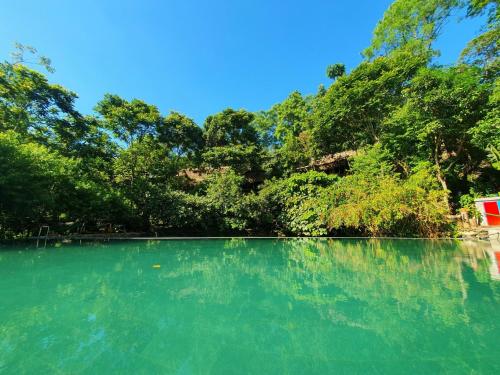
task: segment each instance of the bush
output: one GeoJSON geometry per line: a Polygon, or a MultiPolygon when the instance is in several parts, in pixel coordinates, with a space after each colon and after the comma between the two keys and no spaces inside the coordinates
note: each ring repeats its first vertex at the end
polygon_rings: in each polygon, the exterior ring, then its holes
{"type": "Polygon", "coordinates": [[[310,172],[294,174],[288,178],[284,179],[270,181],[265,184],[260,193],[260,199],[264,208],[264,214],[270,226],[285,234],[295,235],[314,236],[326,235],[327,231],[325,217],[325,211],[326,207],[325,202],[319,201],[318,197],[322,195],[326,189],[337,181],[338,177],[334,175],[328,175],[322,172],[308,171],[310,172]]]}
{"type": "Polygon", "coordinates": [[[449,225],[446,218],[448,211],[446,192],[440,189],[438,184],[430,167],[425,164],[415,169],[408,179],[402,180],[397,174],[389,173],[384,163],[380,163],[380,158],[373,158],[373,153],[367,152],[355,158],[353,168],[354,173],[346,177],[333,186],[322,199],[328,201],[327,229],[350,233],[354,232],[374,236],[413,236],[436,237],[449,232],[449,225]]]}

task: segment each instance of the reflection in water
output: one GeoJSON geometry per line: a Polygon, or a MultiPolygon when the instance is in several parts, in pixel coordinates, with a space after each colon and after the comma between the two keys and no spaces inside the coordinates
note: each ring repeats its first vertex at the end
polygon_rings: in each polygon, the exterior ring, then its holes
{"type": "Polygon", "coordinates": [[[9,373],[163,373],[195,374],[214,373],[368,373],[499,373],[497,338],[500,330],[496,321],[500,310],[500,283],[491,277],[491,248],[482,243],[448,241],[299,239],[291,240],[233,240],[152,241],[69,244],[37,250],[6,247],[0,254],[0,370],[9,373]]]}
{"type": "Polygon", "coordinates": [[[500,281],[500,238],[490,239],[491,247],[486,250],[490,258],[491,263],[490,268],[490,274],[492,279],[500,281]]]}

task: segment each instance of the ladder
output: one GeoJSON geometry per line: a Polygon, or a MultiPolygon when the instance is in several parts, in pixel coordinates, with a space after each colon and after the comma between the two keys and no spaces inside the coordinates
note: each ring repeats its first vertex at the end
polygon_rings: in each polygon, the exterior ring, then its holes
{"type": "Polygon", "coordinates": [[[43,229],[46,229],[44,239],[44,247],[46,246],[49,233],[50,227],[47,225],[42,225],[44,226],[40,226],[40,227],[36,243],[36,246],[38,249],[39,245],[39,241],[41,237],[43,229]]]}
{"type": "Polygon", "coordinates": [[[45,229],[46,229],[45,235],[44,238],[47,239],[49,234],[50,228],[48,225],[43,225],[41,226],[40,226],[38,235],[37,239],[39,239],[41,238],[42,230],[45,229]]]}

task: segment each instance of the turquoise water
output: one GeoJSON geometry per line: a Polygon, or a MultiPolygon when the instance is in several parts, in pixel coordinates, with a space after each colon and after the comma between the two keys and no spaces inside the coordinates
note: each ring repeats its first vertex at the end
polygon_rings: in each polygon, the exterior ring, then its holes
{"type": "Polygon", "coordinates": [[[52,244],[36,249],[33,244],[0,246],[0,372],[7,374],[388,374],[500,374],[500,282],[491,278],[487,245],[446,241],[402,240],[287,240],[233,239],[221,240],[117,241],[52,244]]]}

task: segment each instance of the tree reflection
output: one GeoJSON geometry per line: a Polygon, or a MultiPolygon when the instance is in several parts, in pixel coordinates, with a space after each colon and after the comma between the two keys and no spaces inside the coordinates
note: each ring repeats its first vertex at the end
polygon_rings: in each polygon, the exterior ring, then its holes
{"type": "Polygon", "coordinates": [[[489,257],[483,246],[453,241],[295,239],[291,240],[234,240],[127,242],[81,246],[66,245],[34,252],[3,252],[0,261],[2,306],[0,310],[0,370],[24,372],[80,372],[84,366],[90,371],[121,371],[206,373],[208,368],[217,373],[230,372],[237,364],[249,372],[323,373],[338,370],[370,371],[373,362],[384,373],[409,371],[415,366],[431,371],[455,369],[459,372],[497,369],[494,361],[485,361],[480,351],[494,344],[499,331],[494,320],[500,306],[499,283],[489,279],[489,257]]]}

